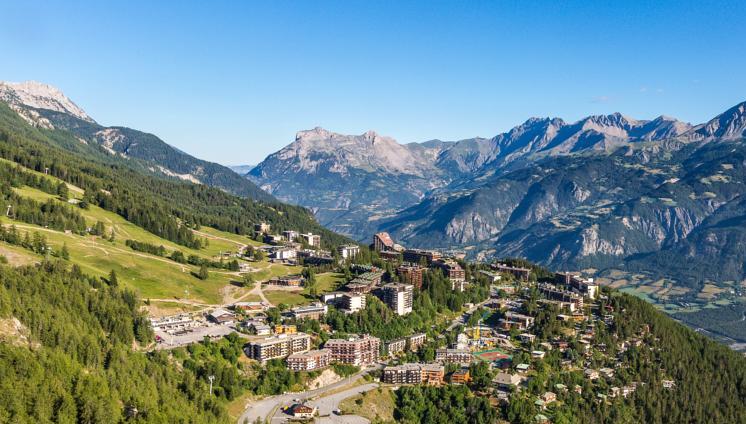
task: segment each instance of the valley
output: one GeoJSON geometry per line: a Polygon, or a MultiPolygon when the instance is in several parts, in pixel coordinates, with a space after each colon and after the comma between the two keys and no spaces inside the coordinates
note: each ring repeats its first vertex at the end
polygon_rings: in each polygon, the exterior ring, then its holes
{"type": "MultiPolygon", "coordinates": [[[[63,360],[71,365],[54,374],[55,385],[84,384],[86,374],[125,382],[133,375],[153,394],[143,395],[129,382],[125,392],[108,391],[108,382],[98,381],[104,392],[44,392],[32,394],[35,403],[71,395],[79,405],[101,404],[89,413],[93,422],[117,422],[128,416],[150,421],[179,416],[192,407],[202,423],[269,419],[279,422],[316,415],[330,422],[418,421],[420,417],[440,412],[439,401],[450,398],[448,415],[463,416],[462,422],[535,422],[535,417],[594,422],[596,398],[613,413],[654,419],[660,415],[640,409],[625,413],[628,403],[652,396],[675,407],[681,416],[697,416],[716,403],[722,416],[741,417],[726,391],[694,408],[688,402],[691,375],[676,355],[656,356],[663,346],[694,361],[714,379],[729,382],[739,374],[718,375],[711,355],[722,356],[739,373],[741,356],[673,322],[646,303],[654,303],[675,318],[724,343],[737,345],[744,313],[741,286],[708,282],[683,284],[644,270],[631,272],[622,268],[592,269],[593,264],[556,255],[546,261],[557,267],[572,264],[600,280],[551,270],[519,258],[496,263],[495,257],[473,252],[468,243],[442,244],[453,232],[440,233],[432,220],[423,239],[416,229],[402,239],[377,231],[370,246],[357,244],[318,225],[306,209],[236,197],[217,189],[141,170],[141,162],[100,152],[85,160],[68,143],[71,131],[28,127],[0,106],[0,193],[8,205],[0,225],[0,348],[41,368],[51,353],[64,344],[63,360]],[[699,348],[681,351],[670,348],[678,337],[699,348]],[[659,396],[679,385],[688,389],[680,396],[659,396]],[[713,313],[714,308],[728,308],[729,314],[713,313]]],[[[727,151],[730,167],[695,166],[691,175],[663,164],[691,154],[686,147],[635,167],[653,146],[636,146],[627,153],[615,150],[581,158],[565,155],[536,162],[536,168],[519,168],[486,177],[476,186],[442,195],[434,213],[406,212],[421,220],[448,219],[444,212],[472,207],[462,199],[485,198],[498,216],[496,230],[526,235],[537,225],[552,237],[590,228],[599,235],[606,219],[623,209],[675,229],[673,242],[695,231],[687,223],[705,218],[660,215],[657,210],[737,198],[733,185],[742,172],[735,149],[727,151]],[[686,181],[696,195],[683,199],[671,184],[686,181]],[[638,181],[636,189],[620,187],[619,178],[638,181]],[[480,193],[486,187],[498,187],[497,192],[480,193]],[[592,183],[606,193],[593,194],[592,183]]],[[[351,171],[347,197],[362,194],[353,185],[369,187],[361,203],[373,200],[392,178],[368,179],[358,170],[351,171]]],[[[395,142],[370,132],[352,141],[316,129],[310,139],[327,135],[351,143],[350,154],[371,142],[374,152],[395,142]]],[[[438,188],[436,180],[407,176],[397,180],[402,193],[418,186],[424,190],[406,201],[414,202],[438,188]]],[[[461,231],[462,240],[494,251],[502,237],[481,239],[485,228],[472,219],[471,235],[461,231]]],[[[3,406],[17,422],[48,418],[52,412],[17,405],[3,406]]],[[[392,224],[386,208],[397,214],[395,203],[373,204],[367,210],[380,212],[357,230],[392,224]]],[[[389,157],[398,173],[426,172],[400,153],[389,157]]],[[[703,153],[714,164],[730,145],[719,144],[703,153]]],[[[655,227],[630,216],[644,234],[655,233],[655,227]]],[[[302,163],[302,169],[318,169],[318,163],[302,163]]],[[[84,412],[66,410],[67,416],[80,418],[84,412]]],[[[39,376],[13,375],[30,383],[39,376]]],[[[8,387],[3,393],[18,393],[17,387],[8,387]]]]}

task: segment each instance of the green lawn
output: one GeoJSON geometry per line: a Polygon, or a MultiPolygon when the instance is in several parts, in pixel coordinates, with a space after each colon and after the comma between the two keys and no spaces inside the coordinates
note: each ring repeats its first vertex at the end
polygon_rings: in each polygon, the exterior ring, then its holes
{"type": "Polygon", "coordinates": [[[330,272],[316,275],[317,285],[317,289],[318,293],[324,293],[337,290],[345,281],[344,274],[338,273],[334,273],[330,272]]]}
{"type": "MultiPolygon", "coordinates": [[[[275,305],[283,303],[289,306],[295,306],[310,303],[316,299],[310,295],[310,289],[307,287],[297,290],[283,290],[279,289],[273,290],[269,286],[265,286],[264,293],[267,298],[275,305]]],[[[317,284],[316,288],[318,294],[336,290],[344,280],[344,275],[339,273],[325,273],[316,275],[317,284]]]]}
{"type": "Polygon", "coordinates": [[[271,290],[265,290],[264,294],[273,305],[285,304],[291,307],[312,302],[313,299],[304,295],[304,291],[271,290]]]}
{"type": "Polygon", "coordinates": [[[253,273],[255,281],[264,282],[274,277],[279,277],[292,274],[297,274],[302,271],[302,267],[298,266],[292,266],[279,263],[271,263],[267,261],[260,262],[254,262],[250,263],[251,267],[259,269],[259,270],[253,273]]]}

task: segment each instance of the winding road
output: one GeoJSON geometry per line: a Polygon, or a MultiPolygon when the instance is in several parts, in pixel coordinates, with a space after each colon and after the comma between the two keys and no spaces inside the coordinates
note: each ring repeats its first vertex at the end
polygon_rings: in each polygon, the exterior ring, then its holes
{"type": "MultiPolygon", "coordinates": [[[[321,388],[299,393],[289,393],[268,397],[257,401],[250,404],[238,420],[238,424],[253,423],[258,419],[264,421],[275,416],[280,407],[293,403],[296,399],[301,402],[307,401],[317,398],[326,393],[353,384],[365,375],[370,372],[377,369],[381,369],[383,365],[378,365],[364,369],[349,377],[343,379],[337,382],[321,388]]],[[[317,400],[323,404],[325,409],[335,402],[336,396],[332,394],[332,400],[327,402],[322,399],[317,400]]],[[[342,398],[335,405],[330,412],[337,407],[342,398]]],[[[357,393],[352,393],[344,398],[355,395],[357,393]]],[[[340,393],[344,393],[357,388],[353,388],[340,393]]],[[[368,385],[358,386],[363,387],[368,385]]]]}

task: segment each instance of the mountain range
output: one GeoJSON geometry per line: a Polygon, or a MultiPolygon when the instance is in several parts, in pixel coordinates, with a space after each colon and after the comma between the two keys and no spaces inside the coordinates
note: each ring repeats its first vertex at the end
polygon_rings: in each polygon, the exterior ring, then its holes
{"type": "Polygon", "coordinates": [[[264,201],[275,201],[272,197],[232,170],[221,165],[198,159],[166,143],[155,135],[120,126],[107,127],[99,124],[58,89],[50,85],[33,81],[17,83],[0,82],[0,101],[5,103],[28,123],[44,130],[64,130],[73,133],[78,141],[78,145],[68,143],[65,147],[83,154],[91,153],[90,149],[127,159],[134,165],[138,166],[151,173],[215,187],[236,195],[264,201]]]}
{"type": "Polygon", "coordinates": [[[372,131],[356,136],[342,135],[320,128],[298,132],[292,144],[269,156],[248,173],[247,177],[281,200],[310,207],[323,225],[359,240],[367,240],[372,232],[384,230],[408,246],[465,249],[472,258],[519,256],[557,268],[602,270],[616,268],[662,274],[696,285],[705,280],[739,280],[746,277],[746,253],[739,247],[746,234],[746,211],[741,204],[746,187],[743,170],[746,154],[742,140],[746,135],[746,103],[741,103],[703,124],[693,125],[663,115],[651,120],[637,120],[618,113],[592,116],[570,123],[558,118],[531,118],[507,132],[488,138],[402,144],[372,131]]]}
{"type": "Polygon", "coordinates": [[[523,257],[559,269],[622,270],[672,278],[685,285],[700,286],[705,281],[740,281],[746,277],[746,206],[743,195],[746,191],[746,146],[746,103],[742,103],[697,126],[665,116],[641,121],[618,113],[592,116],[570,123],[558,118],[533,118],[496,137],[402,144],[372,131],[359,135],[343,135],[320,128],[298,132],[294,141],[249,170],[245,177],[226,167],[195,158],[165,143],[157,136],[125,127],[108,127],[99,124],[57,88],[37,82],[0,83],[0,99],[24,120],[46,134],[60,146],[76,154],[91,155],[153,175],[215,187],[240,196],[271,203],[281,200],[310,208],[320,223],[335,231],[365,241],[375,231],[387,231],[406,246],[465,250],[472,258],[523,257]]]}

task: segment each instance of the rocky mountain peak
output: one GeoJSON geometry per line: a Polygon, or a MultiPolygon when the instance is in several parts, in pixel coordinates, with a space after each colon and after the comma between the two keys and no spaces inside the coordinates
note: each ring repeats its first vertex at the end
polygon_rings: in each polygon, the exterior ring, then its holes
{"type": "MultiPolygon", "coordinates": [[[[24,82],[0,82],[0,100],[7,103],[17,111],[28,108],[39,109],[45,109],[68,114],[80,119],[91,123],[95,122],[85,111],[65,96],[63,92],[54,86],[34,81],[26,81],[24,82]]],[[[31,114],[27,113],[23,118],[31,119],[39,116],[36,114],[31,114]]]]}
{"type": "Polygon", "coordinates": [[[302,130],[297,132],[295,139],[297,141],[304,139],[317,138],[326,138],[330,137],[333,133],[321,127],[317,126],[312,129],[308,130],[302,130]]]}
{"type": "Polygon", "coordinates": [[[693,128],[690,132],[685,135],[687,138],[696,139],[708,139],[712,138],[727,139],[734,139],[746,137],[746,102],[742,102],[729,109],[706,123],[693,128]]]}

